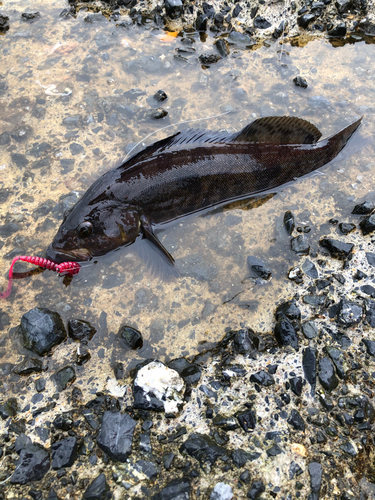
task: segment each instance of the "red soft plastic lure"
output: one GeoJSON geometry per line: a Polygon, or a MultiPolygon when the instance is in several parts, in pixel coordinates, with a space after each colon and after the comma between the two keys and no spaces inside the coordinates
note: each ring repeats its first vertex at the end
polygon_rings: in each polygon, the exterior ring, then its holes
{"type": "Polygon", "coordinates": [[[33,256],[16,256],[12,261],[9,272],[9,280],[7,288],[4,293],[0,293],[0,299],[7,298],[10,294],[12,289],[13,269],[15,262],[19,260],[33,264],[43,268],[45,268],[63,274],[74,275],[79,273],[81,267],[79,263],[73,262],[65,262],[58,264],[54,262],[44,258],[33,256]]]}

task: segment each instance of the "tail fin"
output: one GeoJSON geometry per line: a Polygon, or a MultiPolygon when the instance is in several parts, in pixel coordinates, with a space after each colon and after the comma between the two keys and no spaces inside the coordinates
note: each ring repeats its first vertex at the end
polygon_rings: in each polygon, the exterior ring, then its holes
{"type": "Polygon", "coordinates": [[[344,148],[350,138],[359,127],[363,118],[362,116],[361,118],[351,124],[334,135],[329,138],[325,140],[329,146],[332,155],[331,158],[332,159],[338,155],[340,151],[344,148]]]}

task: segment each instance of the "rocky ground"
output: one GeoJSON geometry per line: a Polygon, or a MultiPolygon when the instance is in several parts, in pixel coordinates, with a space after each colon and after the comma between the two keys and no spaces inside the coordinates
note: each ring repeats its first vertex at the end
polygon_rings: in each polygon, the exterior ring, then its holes
{"type": "MultiPolygon", "coordinates": [[[[310,251],[309,228],[295,227],[293,213],[287,212],[284,217],[285,229],[290,235],[291,246],[300,257],[300,265],[290,270],[289,277],[295,284],[295,297],[284,297],[274,311],[274,329],[269,332],[254,332],[249,324],[238,330],[226,332],[221,342],[189,359],[182,358],[170,361],[167,366],[157,360],[148,360],[138,365],[126,378],[121,363],[116,365],[105,392],[93,394],[77,384],[74,366],[69,364],[52,375],[45,371],[45,355],[54,356],[69,336],[76,353],[76,364],[91,363],[85,351],[96,332],[88,323],[72,319],[66,329],[58,313],[36,308],[23,315],[19,328],[11,333],[15,345],[21,345],[31,352],[16,366],[2,366],[1,451],[0,495],[4,498],[60,499],[65,498],[103,499],[149,498],[163,500],[196,498],[226,500],[233,498],[268,499],[320,498],[345,500],[375,498],[374,438],[375,328],[375,254],[373,250],[375,223],[374,203],[366,200],[354,207],[351,221],[328,220],[337,235],[319,238],[319,252],[310,251]],[[33,395],[24,396],[30,389],[33,395]]],[[[260,261],[249,258],[248,263],[255,284],[271,278],[271,273],[260,261]]],[[[130,348],[138,349],[142,342],[142,333],[122,326],[119,333],[130,348]]]]}

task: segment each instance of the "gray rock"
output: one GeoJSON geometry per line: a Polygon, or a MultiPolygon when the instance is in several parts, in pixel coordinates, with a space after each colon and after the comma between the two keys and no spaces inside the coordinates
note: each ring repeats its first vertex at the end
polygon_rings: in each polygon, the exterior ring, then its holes
{"type": "Polygon", "coordinates": [[[39,308],[37,307],[26,313],[22,316],[20,328],[23,338],[23,343],[24,347],[33,351],[40,356],[47,354],[53,347],[64,341],[67,336],[66,331],[61,318],[59,314],[44,308],[39,308]]]}
{"type": "Polygon", "coordinates": [[[363,310],[362,305],[353,301],[347,300],[345,299],[340,302],[339,308],[338,319],[338,323],[345,327],[351,327],[359,323],[362,319],[363,314],[363,310]]]}
{"type": "Polygon", "coordinates": [[[52,454],[52,468],[56,470],[64,467],[68,467],[72,466],[77,456],[77,439],[74,437],[69,437],[54,443],[51,448],[52,454]]]}
{"type": "Polygon", "coordinates": [[[306,237],[303,235],[299,235],[291,239],[291,249],[298,255],[308,255],[310,250],[310,246],[308,242],[306,237]]]}
{"type": "Polygon", "coordinates": [[[190,482],[186,477],[179,479],[174,479],[167,484],[161,491],[151,497],[151,500],[189,500],[191,487],[190,482]]]}
{"type": "Polygon", "coordinates": [[[172,19],[176,19],[180,17],[183,11],[183,4],[181,0],[165,0],[165,7],[167,15],[172,19]]]}
{"type": "Polygon", "coordinates": [[[125,462],[130,453],[136,422],[127,414],[122,414],[118,412],[105,411],[97,440],[98,446],[110,457],[114,460],[125,462]]]}
{"type": "Polygon", "coordinates": [[[74,368],[71,366],[67,366],[57,371],[53,377],[57,387],[59,391],[63,391],[64,390],[74,382],[76,378],[76,374],[74,368]]]}
{"type": "Polygon", "coordinates": [[[326,390],[330,392],[337,387],[338,383],[338,379],[337,379],[333,364],[328,357],[323,357],[325,358],[320,359],[318,365],[318,374],[319,380],[321,384],[326,390]]]}
{"type": "Polygon", "coordinates": [[[36,444],[27,444],[20,452],[20,456],[16,464],[16,468],[10,480],[10,484],[26,484],[32,481],[38,481],[43,478],[50,468],[50,462],[49,453],[42,447],[36,444]]]}
{"type": "Polygon", "coordinates": [[[107,493],[110,489],[106,481],[106,477],[105,477],[104,473],[100,473],[91,483],[86,490],[83,495],[83,500],[103,500],[107,497],[107,493]]]}

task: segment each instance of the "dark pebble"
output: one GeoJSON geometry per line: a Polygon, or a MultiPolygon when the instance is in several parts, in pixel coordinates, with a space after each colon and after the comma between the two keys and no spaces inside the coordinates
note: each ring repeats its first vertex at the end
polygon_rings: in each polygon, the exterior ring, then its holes
{"type": "Polygon", "coordinates": [[[12,417],[16,415],[19,410],[18,403],[16,398],[9,398],[9,399],[4,402],[4,403],[0,404],[0,415],[3,420],[5,420],[9,417],[12,417]]]}
{"type": "Polygon", "coordinates": [[[290,386],[292,391],[296,396],[300,396],[302,392],[303,384],[303,382],[302,377],[294,377],[289,379],[290,386]]]}
{"type": "Polygon", "coordinates": [[[296,86],[303,88],[307,88],[308,86],[306,79],[300,76],[298,76],[294,78],[293,81],[296,86]]]}
{"type": "Polygon", "coordinates": [[[326,346],[325,350],[331,359],[335,366],[337,374],[341,379],[345,378],[346,373],[345,364],[345,360],[344,355],[342,351],[336,348],[331,346],[326,346]]]}
{"type": "Polygon", "coordinates": [[[236,414],[238,421],[242,428],[245,432],[251,432],[249,431],[255,429],[256,425],[256,414],[254,410],[249,409],[242,412],[240,412],[236,414]]]}
{"type": "Polygon", "coordinates": [[[37,378],[39,379],[35,380],[35,390],[38,392],[42,392],[44,391],[46,386],[46,382],[45,379],[41,378],[37,378]]]}
{"type": "Polygon", "coordinates": [[[310,246],[308,242],[306,237],[303,235],[298,235],[298,236],[291,239],[291,250],[297,254],[298,255],[308,255],[310,250],[310,246]]]}
{"type": "Polygon", "coordinates": [[[369,264],[370,265],[374,267],[375,267],[375,253],[373,253],[367,252],[366,255],[367,260],[369,264]]]}
{"type": "Polygon", "coordinates": [[[336,0],[335,3],[335,5],[337,9],[340,14],[347,12],[352,6],[352,0],[336,0]]]}
{"type": "Polygon", "coordinates": [[[196,433],[192,433],[185,442],[181,445],[180,449],[180,453],[186,453],[191,456],[197,459],[200,463],[202,467],[208,461],[212,466],[216,461],[217,459],[227,454],[226,449],[222,447],[217,445],[209,436],[201,434],[196,433]]]}
{"type": "Polygon", "coordinates": [[[359,223],[359,225],[362,231],[363,235],[366,235],[372,233],[375,229],[375,214],[373,214],[367,217],[359,223]]]}
{"type": "Polygon", "coordinates": [[[273,457],[278,455],[282,453],[283,453],[283,451],[278,444],[274,444],[271,448],[267,449],[266,452],[268,456],[269,457],[273,457]]]}
{"type": "Polygon", "coordinates": [[[251,478],[249,470],[245,470],[240,476],[239,478],[241,482],[245,484],[249,484],[251,480],[251,478]]]}
{"type": "Polygon", "coordinates": [[[258,258],[253,256],[248,256],[247,259],[247,264],[250,271],[250,277],[253,278],[260,278],[264,280],[268,280],[271,276],[271,272],[264,264],[261,259],[258,258]]]}
{"type": "Polygon", "coordinates": [[[257,499],[261,494],[265,492],[265,487],[262,481],[257,481],[253,483],[247,495],[247,497],[253,500],[257,499]]]}
{"type": "Polygon", "coordinates": [[[27,22],[34,22],[41,18],[40,13],[41,12],[35,11],[37,12],[25,12],[21,14],[21,20],[27,22]]]}
{"type": "Polygon", "coordinates": [[[84,152],[84,150],[83,146],[77,143],[71,143],[69,146],[70,151],[73,156],[80,154],[80,153],[84,152]]]}
{"type": "Polygon", "coordinates": [[[127,346],[134,350],[142,348],[143,344],[143,338],[141,333],[137,330],[131,327],[127,326],[121,326],[118,333],[125,342],[127,346]]]}
{"type": "Polygon", "coordinates": [[[319,380],[321,384],[326,390],[330,392],[338,386],[338,380],[335,372],[334,365],[328,357],[323,357],[325,358],[320,359],[318,363],[318,374],[319,380]]]}
{"type": "Polygon", "coordinates": [[[44,308],[34,308],[22,316],[20,328],[23,338],[23,343],[24,347],[33,351],[40,356],[47,354],[54,346],[59,344],[64,341],[67,336],[62,320],[59,314],[44,308]]]}
{"type": "Polygon", "coordinates": [[[315,264],[308,259],[306,259],[302,265],[302,269],[305,274],[310,277],[314,279],[318,278],[319,275],[316,267],[315,264]]]}
{"type": "Polygon", "coordinates": [[[127,413],[123,414],[117,412],[105,411],[97,440],[98,446],[110,457],[114,460],[125,462],[130,453],[136,423],[127,413]]]}
{"type": "Polygon", "coordinates": [[[191,487],[190,482],[185,476],[180,479],[174,479],[167,484],[163,489],[156,494],[151,496],[151,500],[189,500],[191,487]]]}
{"type": "Polygon", "coordinates": [[[14,372],[20,375],[28,375],[34,373],[38,373],[42,371],[43,367],[42,361],[38,359],[29,357],[25,357],[23,360],[14,367],[14,372]]]}
{"type": "Polygon", "coordinates": [[[303,357],[302,364],[305,377],[308,382],[312,388],[312,393],[316,392],[315,391],[316,383],[316,353],[314,349],[309,347],[303,350],[303,357]]]}
{"type": "Polygon", "coordinates": [[[352,214],[361,215],[368,215],[375,209],[375,205],[373,202],[365,201],[364,202],[355,206],[352,212],[352,214]]]}
{"type": "Polygon", "coordinates": [[[175,457],[174,453],[171,452],[164,456],[163,460],[164,466],[167,469],[165,470],[169,470],[171,466],[172,462],[175,457]]]}
{"type": "Polygon", "coordinates": [[[343,260],[347,258],[351,253],[354,247],[354,245],[350,243],[346,243],[341,241],[328,238],[322,238],[319,243],[330,252],[332,257],[343,260]]]}
{"type": "Polygon", "coordinates": [[[297,23],[301,28],[306,29],[310,23],[314,20],[315,20],[315,14],[309,13],[305,14],[303,14],[303,15],[297,18],[297,23]]]}
{"type": "Polygon", "coordinates": [[[215,417],[212,421],[212,424],[217,427],[225,431],[235,430],[239,427],[237,422],[234,417],[229,417],[218,414],[215,417]]]}
{"type": "Polygon", "coordinates": [[[5,33],[10,28],[9,23],[9,17],[5,15],[1,14],[0,15],[0,32],[5,33]]]}
{"type": "Polygon", "coordinates": [[[284,225],[286,229],[288,235],[291,235],[295,227],[295,219],[293,214],[291,211],[287,211],[286,213],[285,211],[283,222],[284,220],[284,225]]]}
{"type": "Polygon", "coordinates": [[[169,98],[168,97],[166,93],[162,90],[160,90],[156,92],[153,97],[159,102],[162,102],[169,98]]]}
{"type": "Polygon", "coordinates": [[[164,403],[159,399],[151,393],[147,393],[140,387],[134,384],[133,389],[133,395],[134,401],[133,406],[138,409],[145,410],[157,411],[161,412],[164,411],[164,403]]]}
{"type": "Polygon", "coordinates": [[[294,409],[292,409],[291,413],[288,419],[287,420],[288,424],[292,426],[295,430],[300,431],[305,431],[305,423],[303,419],[298,411],[294,409]]]}
{"type": "Polygon", "coordinates": [[[319,334],[319,330],[315,323],[312,321],[307,321],[301,325],[303,334],[309,339],[316,338],[319,334]]]}
{"type": "Polygon", "coordinates": [[[208,19],[207,16],[202,13],[203,12],[198,12],[198,13],[195,24],[196,29],[199,33],[199,31],[203,31],[203,32],[207,30],[207,23],[208,19]]]}
{"type": "Polygon", "coordinates": [[[277,307],[275,315],[277,319],[281,315],[285,315],[289,320],[300,320],[301,318],[301,311],[298,306],[294,298],[293,300],[286,301],[282,303],[277,307]]]}
{"type": "Polygon", "coordinates": [[[348,455],[352,457],[353,457],[357,456],[359,452],[358,451],[350,441],[346,441],[346,442],[339,446],[341,450],[345,452],[348,455]]]}
{"type": "Polygon", "coordinates": [[[298,476],[302,474],[303,472],[303,470],[296,462],[292,461],[289,468],[289,479],[291,480],[296,476],[298,476]]]}
{"type": "Polygon", "coordinates": [[[340,223],[338,227],[342,234],[346,235],[350,233],[356,229],[356,225],[351,223],[340,223]]]}
{"type": "Polygon", "coordinates": [[[0,228],[0,237],[5,238],[7,238],[14,235],[14,234],[20,230],[20,226],[14,223],[6,223],[8,224],[1,225],[0,228]]]}
{"type": "Polygon", "coordinates": [[[321,487],[322,477],[322,467],[320,463],[318,462],[310,462],[308,469],[310,477],[311,493],[312,493],[311,500],[319,500],[319,496],[321,487]]]}
{"type": "Polygon", "coordinates": [[[204,65],[210,65],[218,62],[221,58],[219,54],[211,53],[207,53],[205,54],[201,54],[199,57],[200,62],[204,65]]]}
{"type": "Polygon", "coordinates": [[[74,437],[68,437],[68,438],[58,441],[53,444],[51,448],[52,458],[52,468],[56,470],[64,467],[68,467],[72,466],[77,456],[77,439],[74,437]]]}
{"type": "Polygon", "coordinates": [[[195,384],[200,380],[202,370],[198,365],[190,362],[185,359],[187,358],[179,358],[170,361],[167,365],[168,367],[177,371],[180,376],[184,379],[185,383],[190,385],[195,384]]]}
{"type": "Polygon", "coordinates": [[[143,433],[141,434],[140,435],[139,448],[141,452],[148,454],[152,453],[152,449],[150,437],[149,433],[143,433]]]}
{"type": "Polygon", "coordinates": [[[110,489],[107,483],[106,478],[104,473],[102,473],[93,480],[84,493],[82,498],[85,500],[103,500],[109,498],[108,493],[110,489]]]}
{"type": "Polygon", "coordinates": [[[26,484],[32,481],[38,481],[43,478],[50,468],[50,461],[49,454],[42,446],[35,444],[27,444],[26,447],[21,450],[19,458],[16,464],[16,468],[10,480],[10,484],[26,484]]]}
{"type": "Polygon", "coordinates": [[[273,376],[263,370],[251,375],[250,380],[251,382],[268,387],[275,384],[275,380],[273,376]]]}
{"type": "Polygon", "coordinates": [[[83,320],[74,319],[70,319],[68,323],[68,333],[71,338],[76,341],[87,341],[91,340],[97,330],[88,322],[83,320]]]}
{"type": "Polygon", "coordinates": [[[167,16],[168,16],[172,19],[177,19],[182,16],[183,8],[183,4],[181,0],[165,0],[165,7],[167,16]]]}
{"type": "Polygon", "coordinates": [[[283,19],[279,25],[279,26],[275,28],[273,34],[272,32],[272,37],[275,39],[277,39],[283,34],[285,30],[288,25],[288,21],[284,21],[283,19]]]}
{"type": "Polygon", "coordinates": [[[363,309],[361,304],[348,300],[344,299],[339,303],[338,321],[341,325],[345,327],[349,327],[353,326],[357,324],[361,321],[363,313],[363,309]]]}
{"type": "Polygon", "coordinates": [[[119,362],[114,366],[114,371],[115,377],[117,380],[121,380],[121,379],[125,378],[125,368],[123,363],[119,362]]]}
{"type": "Polygon", "coordinates": [[[145,475],[150,479],[155,479],[159,473],[159,471],[155,464],[152,462],[143,460],[139,460],[134,464],[134,468],[139,472],[145,475]]]}
{"type": "Polygon", "coordinates": [[[261,16],[256,16],[253,22],[255,28],[260,29],[268,29],[270,26],[271,28],[271,24],[268,20],[261,16]]]}
{"type": "Polygon", "coordinates": [[[221,57],[227,57],[229,54],[230,53],[228,44],[225,39],[221,38],[219,38],[214,44],[214,45],[218,51],[221,57]]]}
{"type": "Polygon", "coordinates": [[[54,377],[53,377],[56,384],[57,388],[60,392],[64,390],[74,382],[76,378],[76,374],[74,368],[71,366],[66,366],[55,373],[54,377]]]}
{"type": "Polygon", "coordinates": [[[29,162],[29,161],[26,157],[26,156],[20,153],[12,153],[11,155],[11,159],[14,164],[19,168],[23,168],[27,166],[29,162]]]}
{"type": "Polygon", "coordinates": [[[281,313],[278,317],[275,327],[274,332],[275,337],[279,345],[284,346],[290,346],[294,348],[294,349],[298,349],[299,343],[297,333],[294,327],[290,321],[281,313]]]}
{"type": "Polygon", "coordinates": [[[234,337],[234,341],[233,344],[235,351],[239,353],[240,354],[246,354],[253,350],[254,346],[249,334],[249,333],[253,334],[255,333],[251,330],[247,329],[242,329],[237,331],[234,337]]]}
{"type": "Polygon", "coordinates": [[[148,113],[149,118],[154,119],[161,119],[168,115],[168,112],[165,110],[161,108],[157,108],[159,109],[154,109],[149,112],[148,113]]]}
{"type": "Polygon", "coordinates": [[[367,354],[368,354],[375,357],[375,341],[373,341],[369,339],[363,339],[363,343],[365,344],[367,350],[367,354]]]}

